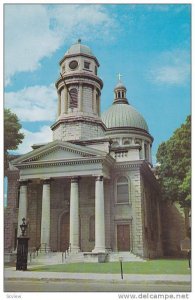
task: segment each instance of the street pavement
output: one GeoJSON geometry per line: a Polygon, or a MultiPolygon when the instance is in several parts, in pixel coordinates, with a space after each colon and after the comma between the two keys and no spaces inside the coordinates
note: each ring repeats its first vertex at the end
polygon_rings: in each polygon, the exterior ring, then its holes
{"type": "MultiPolygon", "coordinates": [[[[45,279],[45,280],[49,279],[56,280],[90,280],[96,281],[100,280],[107,281],[118,281],[122,280],[121,278],[121,274],[109,274],[87,273],[77,273],[55,272],[48,272],[24,271],[17,271],[12,267],[4,269],[4,278],[7,279],[17,280],[26,279],[34,279],[41,280],[45,279]]],[[[134,282],[164,282],[191,283],[191,275],[165,274],[123,274],[123,281],[134,282]]]]}
{"type": "Polygon", "coordinates": [[[130,282],[126,280],[111,281],[107,280],[97,280],[70,280],[72,279],[64,280],[56,280],[48,279],[38,280],[34,279],[34,280],[28,279],[30,280],[6,280],[4,284],[4,291],[7,292],[119,292],[117,293],[124,292],[191,292],[191,287],[189,283],[185,283],[165,282],[146,282],[148,281],[140,282],[130,282]]]}

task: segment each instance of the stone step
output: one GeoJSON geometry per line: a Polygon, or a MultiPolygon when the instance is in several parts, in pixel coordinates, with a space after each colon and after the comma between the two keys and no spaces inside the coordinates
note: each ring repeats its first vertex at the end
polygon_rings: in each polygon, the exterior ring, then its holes
{"type": "Polygon", "coordinates": [[[123,261],[133,261],[142,262],[146,261],[142,258],[138,256],[131,252],[111,252],[109,256],[109,261],[113,262],[118,261],[121,257],[123,261]]]}
{"type": "MultiPolygon", "coordinates": [[[[88,253],[87,255],[82,252],[77,253],[73,253],[67,254],[65,259],[65,255],[64,252],[62,257],[62,252],[51,252],[47,253],[41,253],[37,256],[35,258],[31,257],[31,262],[29,257],[28,256],[28,260],[30,264],[49,264],[47,265],[54,264],[69,263],[88,262],[98,262],[98,255],[88,253]]],[[[141,258],[130,252],[110,252],[108,255],[108,260],[106,261],[113,262],[118,262],[120,257],[122,257],[123,262],[127,261],[131,261],[144,262],[145,260],[141,258]]]]}

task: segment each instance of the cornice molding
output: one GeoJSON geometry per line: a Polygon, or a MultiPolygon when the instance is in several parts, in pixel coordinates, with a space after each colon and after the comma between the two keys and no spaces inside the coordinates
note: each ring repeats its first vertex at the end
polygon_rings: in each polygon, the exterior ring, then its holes
{"type": "Polygon", "coordinates": [[[86,79],[92,80],[92,84],[94,80],[96,82],[100,85],[100,89],[104,88],[103,87],[103,81],[97,76],[90,73],[86,73],[82,72],[78,73],[75,72],[75,73],[64,74],[63,78],[59,78],[56,82],[55,85],[57,89],[60,83],[64,84],[63,81],[66,80],[68,84],[66,85],[74,83],[71,81],[72,82],[68,82],[68,80],[74,80],[72,81],[76,82],[78,78],[78,82],[81,83],[81,78],[85,79],[83,83],[86,83],[86,79]]]}
{"type": "Polygon", "coordinates": [[[44,161],[38,162],[25,162],[17,164],[14,165],[17,167],[19,168],[17,169],[37,168],[44,167],[62,166],[67,165],[75,165],[86,164],[101,163],[103,162],[105,158],[95,158],[91,159],[87,158],[80,158],[76,159],[67,159],[63,161],[63,160],[48,161],[42,162],[44,161]]]}
{"type": "MultiPolygon", "coordinates": [[[[78,159],[86,158],[99,157],[104,157],[106,156],[106,152],[98,150],[93,149],[88,147],[86,147],[63,141],[59,140],[58,140],[51,142],[42,147],[25,154],[18,158],[12,161],[12,163],[13,167],[14,167],[23,163],[28,162],[34,161],[36,159],[40,157],[43,157],[49,153],[50,153],[59,149],[63,149],[63,150],[68,152],[79,153],[82,157],[78,159]]],[[[76,159],[78,157],[76,157],[72,159],[76,159]]],[[[63,160],[63,158],[60,159],[63,160]]],[[[59,158],[58,161],[60,160],[59,158]]]]}
{"type": "Polygon", "coordinates": [[[115,169],[127,169],[140,168],[144,162],[142,161],[144,160],[139,160],[141,161],[124,162],[118,162],[112,167],[115,169]]]}
{"type": "Polygon", "coordinates": [[[60,60],[59,64],[61,67],[61,65],[65,59],[70,58],[82,56],[85,57],[92,59],[94,59],[96,62],[99,68],[100,65],[96,57],[92,55],[88,55],[83,53],[78,53],[76,54],[70,54],[64,55],[64,57],[60,60]]]}
{"type": "Polygon", "coordinates": [[[114,127],[112,128],[107,128],[105,134],[105,136],[107,136],[119,134],[127,134],[125,133],[132,134],[137,134],[148,137],[152,142],[154,139],[148,132],[142,129],[133,127],[114,127]]]}
{"type": "Polygon", "coordinates": [[[53,130],[58,126],[61,124],[73,123],[78,122],[83,122],[92,124],[99,125],[103,128],[104,132],[106,130],[106,126],[105,125],[99,117],[97,120],[97,118],[86,116],[66,116],[68,117],[61,118],[56,121],[53,125],[50,126],[51,130],[53,130]]]}

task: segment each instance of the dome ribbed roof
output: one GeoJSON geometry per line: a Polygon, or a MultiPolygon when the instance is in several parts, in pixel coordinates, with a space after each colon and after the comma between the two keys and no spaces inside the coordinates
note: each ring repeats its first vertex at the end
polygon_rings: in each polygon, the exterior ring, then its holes
{"type": "Polygon", "coordinates": [[[144,130],[148,132],[148,126],[146,122],[140,113],[135,110],[131,105],[127,104],[126,104],[116,103],[118,104],[113,104],[107,111],[103,113],[102,117],[102,121],[103,121],[107,128],[126,127],[131,127],[140,129],[144,130]]]}
{"type": "Polygon", "coordinates": [[[81,44],[81,40],[78,40],[78,42],[74,44],[66,51],[65,55],[71,55],[80,54],[84,54],[92,56],[94,56],[91,50],[88,46],[81,44]]]}
{"type": "Polygon", "coordinates": [[[124,84],[120,81],[119,81],[115,87],[115,89],[120,89],[121,88],[126,90],[126,88],[124,84]]]}

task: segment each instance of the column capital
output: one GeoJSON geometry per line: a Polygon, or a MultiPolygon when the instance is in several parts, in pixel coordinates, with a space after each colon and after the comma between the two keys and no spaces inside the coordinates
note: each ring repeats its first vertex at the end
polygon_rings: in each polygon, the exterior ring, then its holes
{"type": "Polygon", "coordinates": [[[75,177],[70,177],[71,181],[71,183],[78,183],[78,182],[80,178],[79,176],[73,176],[75,177]]]}
{"type": "Polygon", "coordinates": [[[103,181],[103,176],[101,175],[102,176],[97,176],[96,179],[96,181],[103,181]]]}
{"type": "Polygon", "coordinates": [[[52,178],[44,178],[41,180],[43,184],[50,184],[52,180],[52,178]]]}
{"type": "Polygon", "coordinates": [[[26,179],[19,179],[18,181],[20,186],[27,186],[27,184],[31,182],[30,180],[26,179]]]}

